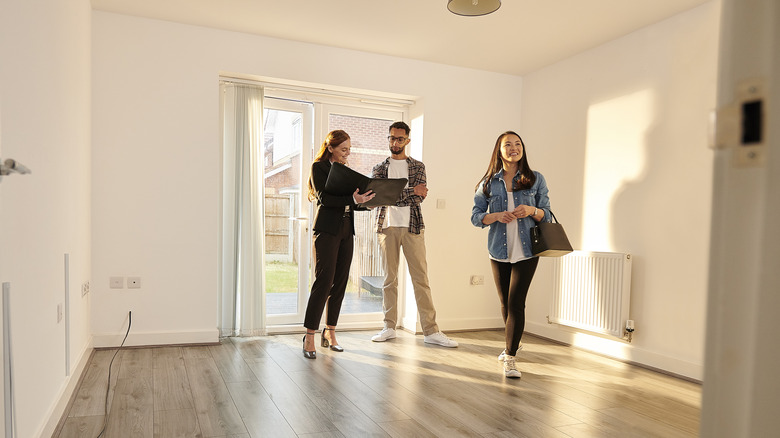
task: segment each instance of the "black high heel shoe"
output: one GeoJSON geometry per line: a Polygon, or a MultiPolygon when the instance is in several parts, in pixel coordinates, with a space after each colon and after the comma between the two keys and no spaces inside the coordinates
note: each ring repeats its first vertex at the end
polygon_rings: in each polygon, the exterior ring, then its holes
{"type": "Polygon", "coordinates": [[[333,331],[335,331],[335,329],[325,327],[322,332],[321,337],[321,346],[324,347],[329,348],[334,351],[339,352],[343,352],[344,350],[341,346],[337,345],[332,345],[329,341],[325,336],[325,332],[328,330],[333,331]]]}
{"type": "Polygon", "coordinates": [[[304,335],[303,340],[303,356],[308,359],[316,359],[316,350],[314,351],[308,351],[305,349],[306,339],[306,335],[304,335]]]}

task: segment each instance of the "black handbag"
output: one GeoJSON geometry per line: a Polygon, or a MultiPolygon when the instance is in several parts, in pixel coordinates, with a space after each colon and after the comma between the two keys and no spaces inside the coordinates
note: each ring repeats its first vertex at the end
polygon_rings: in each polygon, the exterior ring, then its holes
{"type": "Polygon", "coordinates": [[[550,211],[553,222],[539,222],[535,227],[531,228],[532,252],[534,256],[553,257],[559,257],[574,251],[561,224],[557,220],[554,214],[550,211]]]}

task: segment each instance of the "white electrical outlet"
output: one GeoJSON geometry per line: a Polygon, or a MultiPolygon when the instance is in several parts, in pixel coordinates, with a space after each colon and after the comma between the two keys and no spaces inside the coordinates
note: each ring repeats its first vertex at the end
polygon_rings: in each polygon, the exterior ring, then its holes
{"type": "Polygon", "coordinates": [[[473,285],[483,285],[484,283],[484,276],[480,275],[472,275],[470,279],[470,284],[473,285]]]}
{"type": "Polygon", "coordinates": [[[124,277],[110,277],[110,288],[113,289],[120,289],[124,288],[124,277]]]}
{"type": "Polygon", "coordinates": [[[61,303],[60,302],[57,306],[57,323],[60,323],[63,317],[63,304],[61,303]]]}
{"type": "Polygon", "coordinates": [[[140,289],[141,287],[141,278],[139,277],[128,277],[127,280],[127,285],[128,289],[140,289]]]}

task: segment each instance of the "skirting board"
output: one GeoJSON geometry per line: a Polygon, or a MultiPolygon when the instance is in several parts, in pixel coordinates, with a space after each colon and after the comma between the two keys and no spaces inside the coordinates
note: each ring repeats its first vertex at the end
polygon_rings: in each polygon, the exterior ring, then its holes
{"type": "Polygon", "coordinates": [[[34,436],[39,437],[51,437],[55,433],[62,416],[69,404],[74,392],[78,387],[79,382],[91,356],[93,349],[89,341],[80,353],[79,359],[72,369],[70,376],[66,377],[63,383],[63,386],[56,401],[52,406],[48,413],[48,419],[34,436]]]}
{"type": "MultiPolygon", "coordinates": [[[[124,346],[145,346],[168,345],[195,344],[206,344],[219,342],[219,331],[216,329],[205,331],[177,332],[158,332],[136,333],[131,332],[128,336],[124,346]]],[[[108,348],[117,347],[121,344],[125,334],[112,333],[110,334],[93,334],[93,342],[95,348],[108,348]]]]}
{"type": "MultiPolygon", "coordinates": [[[[447,319],[441,318],[437,316],[437,324],[442,332],[453,332],[501,329],[505,326],[501,317],[489,318],[469,318],[447,319]]],[[[401,326],[408,331],[413,331],[418,334],[422,334],[422,328],[415,315],[415,318],[401,318],[401,326]]]]}
{"type": "Polygon", "coordinates": [[[556,324],[542,324],[526,321],[525,332],[546,338],[612,358],[625,362],[634,364],[699,382],[703,381],[703,364],[698,364],[663,355],[640,348],[632,344],[618,340],[609,339],[562,327],[556,324]]]}

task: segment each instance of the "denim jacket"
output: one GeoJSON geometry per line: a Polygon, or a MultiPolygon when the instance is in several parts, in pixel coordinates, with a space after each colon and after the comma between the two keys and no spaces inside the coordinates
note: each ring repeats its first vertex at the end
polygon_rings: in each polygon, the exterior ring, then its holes
{"type": "MultiPolygon", "coordinates": [[[[488,213],[502,212],[508,209],[507,191],[503,179],[504,172],[502,169],[489,180],[491,197],[486,197],[481,183],[475,193],[471,219],[473,225],[482,228],[490,226],[488,237],[488,248],[491,259],[504,260],[508,259],[507,239],[506,226],[512,224],[505,224],[497,221],[487,226],[481,222],[488,213]]],[[[513,198],[515,206],[523,204],[533,206],[545,212],[542,222],[551,222],[550,205],[546,181],[541,173],[534,171],[537,180],[530,189],[514,191],[513,198]]],[[[525,257],[532,257],[530,229],[536,225],[536,221],[529,216],[515,221],[518,227],[518,233],[525,257]]],[[[519,181],[519,172],[515,176],[514,181],[519,181]]]]}

